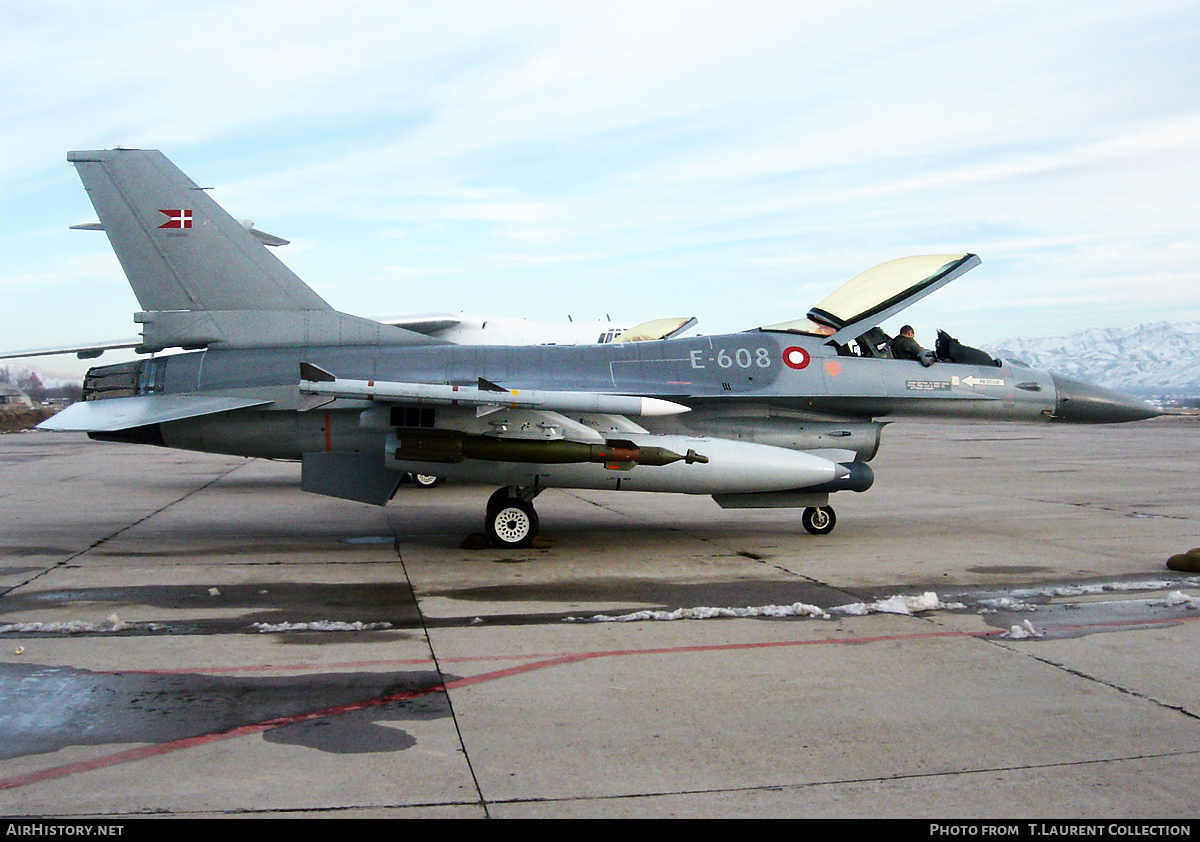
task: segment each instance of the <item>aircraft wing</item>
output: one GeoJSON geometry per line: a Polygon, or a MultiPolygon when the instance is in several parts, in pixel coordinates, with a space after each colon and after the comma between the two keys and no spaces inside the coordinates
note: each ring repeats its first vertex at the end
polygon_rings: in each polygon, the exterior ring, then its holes
{"type": "Polygon", "coordinates": [[[867,270],[846,282],[810,310],[806,318],[764,326],[761,330],[827,334],[833,343],[846,344],[981,263],[975,254],[914,256],[893,260],[867,270]]]}
{"type": "Polygon", "coordinates": [[[49,347],[47,348],[0,352],[0,359],[10,359],[73,353],[81,359],[89,359],[98,357],[105,351],[123,349],[133,349],[141,345],[141,337],[135,338],[89,343],[78,345],[49,347]]]}
{"type": "Polygon", "coordinates": [[[242,398],[225,396],[177,395],[144,395],[77,402],[38,425],[39,429],[59,431],[114,432],[142,426],[197,417],[221,412],[267,405],[274,401],[267,399],[242,398]]]}

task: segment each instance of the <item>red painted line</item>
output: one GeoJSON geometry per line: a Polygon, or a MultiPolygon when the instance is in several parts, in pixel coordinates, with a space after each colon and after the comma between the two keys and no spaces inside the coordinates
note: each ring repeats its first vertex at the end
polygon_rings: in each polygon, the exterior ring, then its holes
{"type": "Polygon", "coordinates": [[[170,753],[195,746],[209,744],[232,738],[255,734],[278,727],[379,706],[387,703],[415,698],[444,690],[442,684],[421,690],[404,692],[288,717],[283,717],[198,736],[133,749],[6,779],[0,780],[0,791],[11,789],[101,768],[105,768],[170,753]]]}
{"type": "MultiPolygon", "coordinates": [[[[0,780],[0,792],[97,769],[134,762],[197,746],[255,734],[278,727],[375,707],[393,702],[407,700],[437,692],[484,683],[542,669],[599,658],[636,655],[723,651],[821,644],[860,643],[895,640],[947,637],[976,637],[1002,633],[996,630],[980,633],[942,632],[884,636],[852,639],[840,638],[812,641],[786,641],[743,644],[727,644],[571,653],[548,657],[528,663],[460,679],[420,690],[404,692],[292,716],[279,718],[202,735],[139,748],[0,780]]],[[[460,661],[500,660],[500,658],[486,659],[456,659],[460,661]]],[[[319,665],[304,665],[308,670],[319,665]]]]}
{"type": "MultiPolygon", "coordinates": [[[[279,672],[287,673],[302,672],[318,673],[333,670],[374,668],[392,668],[402,666],[432,666],[436,663],[430,658],[413,658],[341,662],[215,666],[145,669],[93,670],[96,674],[121,675],[196,675],[279,672]]],[[[544,653],[529,653],[520,655],[468,656],[438,659],[441,664],[487,663],[491,662],[545,660],[561,657],[561,655],[544,653]]],[[[567,657],[590,657],[588,653],[567,657]]]]}
{"type": "MultiPolygon", "coordinates": [[[[976,632],[944,631],[813,640],[718,644],[677,647],[661,647],[625,650],[604,650],[543,656],[536,655],[518,656],[512,655],[440,659],[440,663],[492,662],[532,657],[532,662],[483,673],[432,686],[280,718],[126,751],[0,780],[1,791],[166,754],[192,747],[260,733],[274,728],[370,708],[558,666],[595,659],[623,656],[696,653],[825,645],[847,645],[946,638],[990,638],[1008,633],[1003,629],[990,629],[976,632]]],[[[429,664],[429,658],[395,661],[377,661],[340,664],[305,664],[288,667],[274,666],[162,671],[126,671],[131,672],[193,672],[197,673],[291,669],[316,670],[348,666],[429,664]]],[[[1200,620],[1198,616],[1157,620],[1127,621],[1086,625],[1043,626],[1045,631],[1172,624],[1200,620]]]]}
{"type": "Polygon", "coordinates": [[[395,702],[413,699],[454,688],[488,681],[584,659],[590,656],[585,654],[577,656],[562,656],[428,687],[418,690],[407,691],[287,717],[282,717],[193,737],[142,747],[0,780],[0,791],[7,790],[94,770],[156,757],[200,745],[206,745],[233,738],[252,735],[275,728],[376,707],[395,702]]]}

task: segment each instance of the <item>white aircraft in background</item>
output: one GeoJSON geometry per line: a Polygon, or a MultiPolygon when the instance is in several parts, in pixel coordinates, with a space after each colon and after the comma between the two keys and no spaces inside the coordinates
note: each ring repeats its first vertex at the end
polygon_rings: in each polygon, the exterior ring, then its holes
{"type": "MultiPolygon", "coordinates": [[[[698,323],[694,317],[670,317],[650,320],[628,328],[610,321],[570,321],[562,323],[545,323],[508,317],[442,313],[426,313],[377,319],[380,323],[403,328],[456,344],[473,345],[577,345],[640,341],[674,338],[698,323]]],[[[97,358],[107,350],[136,350],[141,344],[141,338],[124,339],[14,351],[0,352],[0,359],[8,359],[65,354],[74,354],[81,359],[97,358]]]]}
{"type": "Polygon", "coordinates": [[[572,345],[597,344],[673,338],[696,324],[695,317],[673,317],[650,320],[631,327],[625,327],[611,321],[570,321],[563,323],[542,323],[507,317],[441,313],[429,313],[377,319],[382,323],[402,328],[457,344],[478,345],[518,345],[541,344],[572,345]]]}

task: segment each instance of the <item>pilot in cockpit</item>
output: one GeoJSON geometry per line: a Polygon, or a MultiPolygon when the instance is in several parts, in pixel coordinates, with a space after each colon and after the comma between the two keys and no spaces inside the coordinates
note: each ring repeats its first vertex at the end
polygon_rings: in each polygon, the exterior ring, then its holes
{"type": "Polygon", "coordinates": [[[936,355],[933,351],[922,348],[915,338],[915,333],[912,325],[902,325],[898,335],[891,342],[892,358],[917,361],[928,367],[936,361],[936,355]]]}

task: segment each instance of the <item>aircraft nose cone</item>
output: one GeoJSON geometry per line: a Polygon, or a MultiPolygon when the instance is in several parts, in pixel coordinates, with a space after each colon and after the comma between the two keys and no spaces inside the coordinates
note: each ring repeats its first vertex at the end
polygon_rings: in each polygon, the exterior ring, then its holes
{"type": "Polygon", "coordinates": [[[1116,423],[1147,419],[1163,414],[1147,402],[1083,381],[1056,374],[1050,374],[1058,396],[1053,420],[1080,423],[1116,423]]]}

